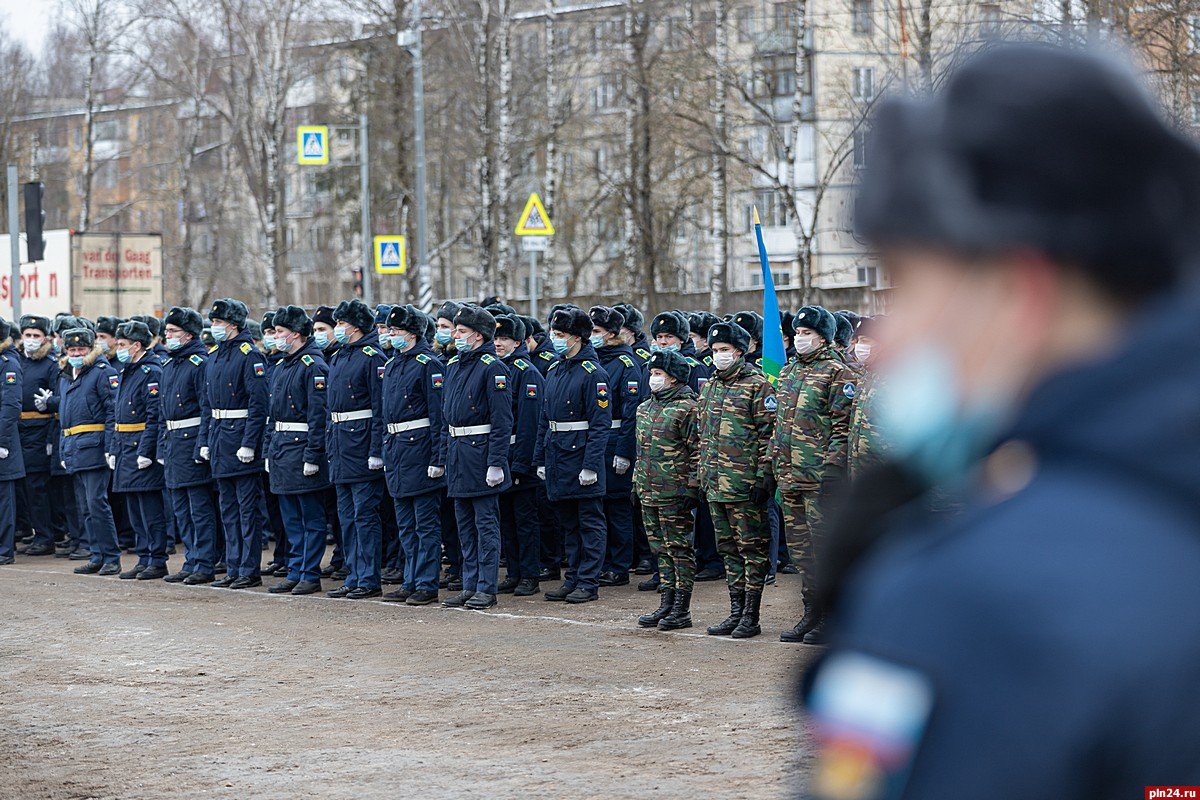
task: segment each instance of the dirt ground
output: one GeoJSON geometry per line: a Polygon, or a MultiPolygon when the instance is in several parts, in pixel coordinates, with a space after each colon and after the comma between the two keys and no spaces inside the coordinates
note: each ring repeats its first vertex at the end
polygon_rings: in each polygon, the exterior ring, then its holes
{"type": "Polygon", "coordinates": [[[728,612],[723,583],[699,584],[692,631],[667,634],[636,628],[635,615],[651,610],[657,598],[632,586],[601,590],[601,601],[579,606],[506,596],[489,612],[270,594],[73,575],[74,561],[18,557],[18,564],[0,568],[0,753],[4,753],[1,798],[332,798],[689,797],[768,798],[796,796],[808,760],[808,740],[790,699],[797,674],[817,650],[778,642],[778,632],[793,623],[800,599],[797,577],[783,575],[763,600],[764,636],[742,642],[702,635],[728,612]]]}

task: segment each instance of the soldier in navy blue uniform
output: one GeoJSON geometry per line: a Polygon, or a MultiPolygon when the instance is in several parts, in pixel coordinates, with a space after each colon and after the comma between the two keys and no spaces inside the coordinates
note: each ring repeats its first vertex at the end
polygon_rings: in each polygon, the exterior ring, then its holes
{"type": "Polygon", "coordinates": [[[526,334],[527,359],[537,368],[540,374],[545,375],[551,364],[558,360],[559,358],[548,335],[541,326],[540,322],[531,316],[521,316],[520,320],[524,323],[526,334]]]}
{"type": "MultiPolygon", "coordinates": [[[[562,558],[562,529],[558,524],[553,504],[549,502],[544,482],[538,479],[535,486],[536,504],[540,533],[540,568],[537,580],[558,580],[560,576],[560,562],[562,558]]],[[[526,335],[527,358],[544,377],[553,363],[560,359],[550,338],[538,320],[531,316],[521,316],[521,321],[525,323],[526,335]]]]}
{"type": "Polygon", "coordinates": [[[644,330],[644,316],[636,307],[628,303],[615,304],[614,309],[621,313],[625,321],[622,327],[621,334],[626,344],[630,346],[643,369],[648,361],[651,351],[644,330]]]}
{"type": "Polygon", "coordinates": [[[109,363],[93,332],[85,327],[63,332],[63,342],[67,362],[60,376],[58,391],[48,398],[47,407],[58,413],[60,428],[59,459],[73,479],[79,515],[86,532],[89,561],[75,569],[75,573],[111,575],[120,573],[120,552],[109,496],[110,472],[105,456],[112,435],[114,400],[120,381],[119,375],[109,363]]]}
{"type": "MultiPolygon", "coordinates": [[[[261,477],[264,502],[264,513],[268,529],[275,543],[271,559],[262,569],[263,575],[277,575],[287,577],[289,570],[288,541],[278,499],[270,489],[270,477],[265,471],[261,477]]],[[[261,324],[262,338],[262,349],[266,357],[268,376],[267,381],[270,388],[273,380],[271,373],[273,369],[286,355],[277,345],[274,317],[275,311],[268,311],[263,315],[261,324]]],[[[271,433],[271,426],[269,422],[266,436],[269,440],[271,433]]]]}
{"type": "Polygon", "coordinates": [[[16,484],[25,477],[25,470],[19,428],[22,400],[22,368],[16,352],[13,348],[13,338],[16,328],[5,320],[0,319],[0,566],[14,563],[16,524],[16,484]]]}
{"type": "Polygon", "coordinates": [[[204,322],[199,313],[191,308],[172,307],[163,321],[164,343],[170,358],[163,367],[160,391],[162,419],[159,437],[159,457],[164,466],[165,495],[168,515],[172,517],[184,546],[184,563],[179,571],[163,579],[168,582],[192,585],[211,583],[215,578],[216,546],[216,507],[213,501],[210,464],[199,453],[208,440],[208,430],[212,420],[206,383],[207,349],[200,340],[204,322]]]}
{"type": "Polygon", "coordinates": [[[568,566],[562,586],[543,595],[547,600],[581,603],[598,599],[598,589],[607,535],[603,507],[606,490],[606,455],[612,420],[610,380],[589,341],[593,325],[589,315],[576,307],[557,311],[549,324],[555,347],[562,358],[546,376],[542,417],[534,459],[540,477],[546,482],[548,497],[556,506],[559,522],[563,527],[568,566]]]}
{"type": "Polygon", "coordinates": [[[274,311],[272,322],[275,349],[282,357],[271,369],[270,420],[267,445],[271,493],[277,497],[289,560],[285,579],[269,588],[270,593],[300,595],[313,594],[321,590],[321,560],[325,549],[326,517],[323,496],[329,485],[329,464],[326,452],[327,403],[329,371],[320,349],[308,339],[313,323],[302,308],[290,305],[274,311]]]}
{"type": "MultiPolygon", "coordinates": [[[[337,510],[337,491],[331,483],[323,495],[326,512],[327,523],[334,545],[330,564],[322,568],[321,576],[337,580],[344,580],[349,571],[345,564],[341,526],[337,510]]],[[[333,357],[341,346],[336,340],[334,330],[336,323],[333,318],[334,306],[318,305],[312,314],[313,326],[312,341],[322,353],[327,365],[331,363],[333,357]]]]}
{"type": "Polygon", "coordinates": [[[330,464],[330,479],[335,486],[348,574],[342,586],[327,593],[332,597],[354,599],[378,597],[381,593],[382,532],[379,507],[385,490],[382,451],[384,426],[382,412],[382,387],[386,358],[379,348],[372,309],[355,299],[340,303],[334,312],[335,335],[342,348],[331,359],[327,405],[330,421],[327,431],[327,451],[330,464]]]}
{"type": "Polygon", "coordinates": [[[429,328],[427,316],[411,305],[395,305],[388,314],[387,325],[392,357],[386,366],[383,385],[383,412],[386,429],[383,452],[388,490],[393,499],[403,557],[403,576],[400,589],[386,593],[385,599],[424,606],[438,600],[441,547],[441,514],[442,494],[445,484],[445,442],[442,406],[445,382],[445,367],[434,355],[425,337],[429,328]]]}
{"type": "Polygon", "coordinates": [[[706,311],[695,311],[686,315],[689,323],[689,337],[695,350],[694,357],[711,371],[713,367],[710,347],[707,339],[707,335],[710,328],[722,321],[716,315],[706,311]]]}
{"type": "Polygon", "coordinates": [[[512,593],[516,596],[532,596],[540,592],[539,579],[541,568],[541,524],[539,519],[536,487],[542,483],[535,475],[533,457],[540,420],[542,375],[529,360],[529,352],[525,344],[526,336],[525,323],[521,317],[514,314],[496,316],[497,330],[494,338],[497,354],[508,368],[512,379],[513,415],[513,434],[510,438],[509,464],[513,486],[500,496],[500,517],[503,545],[507,560],[507,576],[498,586],[499,593],[512,593]]]}
{"type": "Polygon", "coordinates": [[[261,474],[263,470],[263,437],[268,411],[269,392],[265,356],[254,347],[251,333],[246,329],[247,307],[236,299],[215,300],[210,309],[211,332],[218,347],[206,361],[206,377],[212,419],[209,424],[208,446],[201,449],[201,457],[209,461],[218,488],[220,515],[225,538],[226,576],[212,584],[221,588],[242,589],[261,585],[261,474]]]}
{"type": "Polygon", "coordinates": [[[606,449],[606,491],[604,506],[607,530],[605,560],[599,579],[600,586],[628,585],[634,556],[635,522],[631,497],[633,489],[633,462],[635,455],[636,410],[646,394],[644,366],[638,363],[631,348],[622,340],[620,332],[625,320],[620,312],[606,306],[595,306],[588,311],[593,324],[590,340],[600,363],[609,377],[611,430],[606,449]]]}
{"type": "Polygon", "coordinates": [[[738,312],[734,314],[731,321],[743,328],[750,336],[750,349],[744,355],[746,363],[762,371],[762,340],[764,324],[763,319],[757,312],[747,310],[738,312]]]}
{"type": "MultiPolygon", "coordinates": [[[[459,543],[458,529],[454,503],[447,493],[443,493],[442,508],[442,537],[445,558],[448,562],[445,576],[439,581],[439,585],[454,592],[462,592],[462,555],[459,543]]],[[[453,342],[454,326],[454,318],[463,305],[451,301],[445,301],[434,315],[434,340],[432,346],[433,352],[446,365],[456,353],[453,342]]]]}
{"type": "MultiPolygon", "coordinates": [[[[76,499],[74,488],[74,480],[63,464],[61,456],[61,439],[59,421],[55,413],[49,437],[51,448],[50,490],[52,525],[59,529],[65,529],[67,539],[60,543],[54,557],[76,560],[89,560],[90,554],[86,548],[87,537],[76,499]]],[[[55,347],[59,354],[55,363],[57,367],[49,391],[42,394],[40,403],[35,397],[35,408],[41,411],[49,411],[49,398],[58,391],[63,369],[66,365],[66,356],[62,336],[65,331],[77,328],[89,327],[95,323],[70,315],[60,313],[52,324],[52,329],[55,347]]]]}
{"type": "Polygon", "coordinates": [[[33,538],[28,546],[17,551],[31,556],[53,555],[56,533],[52,518],[49,488],[53,445],[51,437],[58,437],[53,413],[46,408],[44,398],[54,391],[59,377],[58,351],[49,335],[51,328],[50,320],[45,317],[26,315],[21,318],[18,326],[21,338],[20,351],[14,350],[22,369],[22,402],[18,427],[26,475],[24,481],[17,485],[18,517],[27,523],[17,527],[32,528],[33,538]]]}
{"type": "Polygon", "coordinates": [[[161,366],[150,349],[152,338],[147,324],[132,320],[117,327],[117,357],[121,367],[120,382],[114,402],[114,427],[108,460],[113,473],[113,492],[121,496],[134,529],[138,561],[133,568],[120,574],[121,579],[156,580],[167,576],[167,532],[163,506],[164,479],[162,465],[157,461],[161,414],[161,366]]]}
{"type": "Polygon", "coordinates": [[[444,604],[483,610],[496,604],[500,552],[499,495],[513,484],[508,459],[512,429],[512,379],[506,366],[497,358],[493,338],[497,326],[493,316],[481,308],[464,305],[455,316],[454,344],[458,354],[448,362],[443,410],[446,426],[446,459],[448,496],[453,498],[462,556],[463,590],[444,604]]]}
{"type": "Polygon", "coordinates": [[[157,316],[145,314],[143,315],[131,315],[130,320],[140,322],[146,325],[151,335],[151,345],[147,350],[160,365],[165,365],[170,355],[162,342],[162,336],[163,322],[157,316]]]}

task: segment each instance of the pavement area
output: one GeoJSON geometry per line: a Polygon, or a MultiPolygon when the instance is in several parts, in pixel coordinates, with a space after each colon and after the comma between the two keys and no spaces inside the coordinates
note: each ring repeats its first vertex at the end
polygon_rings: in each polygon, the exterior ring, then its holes
{"type": "Polygon", "coordinates": [[[705,636],[702,628],[728,615],[724,583],[698,583],[691,630],[669,633],[637,628],[636,617],[657,607],[657,596],[631,586],[601,589],[601,600],[579,606],[501,595],[499,607],[485,612],[270,594],[264,588],[240,591],[74,575],[78,562],[18,556],[18,564],[0,568],[0,752],[5,753],[0,798],[80,800],[87,798],[398,798],[672,797],[779,798],[796,796],[809,763],[810,741],[792,701],[800,670],[819,653],[815,647],[779,643],[778,633],[799,618],[799,579],[782,574],[763,600],[763,636],[741,641],[705,636]]]}

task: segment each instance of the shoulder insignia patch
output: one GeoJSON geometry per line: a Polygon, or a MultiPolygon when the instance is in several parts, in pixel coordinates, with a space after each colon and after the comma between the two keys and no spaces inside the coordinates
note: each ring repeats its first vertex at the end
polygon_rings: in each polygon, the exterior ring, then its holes
{"type": "Polygon", "coordinates": [[[253,366],[254,373],[256,377],[263,377],[265,374],[265,363],[254,363],[253,366]]]}
{"type": "Polygon", "coordinates": [[[120,379],[119,375],[112,374],[108,376],[110,388],[115,389],[119,387],[120,383],[120,379]]]}
{"type": "Polygon", "coordinates": [[[618,357],[622,364],[629,368],[635,368],[635,365],[633,361],[629,356],[623,354],[618,357]]]}
{"type": "Polygon", "coordinates": [[[208,348],[208,353],[211,354],[217,351],[219,346],[215,344],[208,348]]]}
{"type": "Polygon", "coordinates": [[[544,350],[537,355],[544,360],[550,361],[554,361],[555,359],[554,355],[550,352],[544,350]]]}
{"type": "Polygon", "coordinates": [[[459,357],[460,356],[456,355],[452,357],[448,363],[448,365],[454,364],[458,362],[459,361],[459,357]]]}
{"type": "Polygon", "coordinates": [[[314,374],[314,389],[320,391],[326,389],[326,376],[318,374],[314,374]]]}
{"type": "Polygon", "coordinates": [[[636,380],[631,380],[626,382],[626,393],[631,396],[635,396],[639,394],[640,390],[640,382],[636,380]]]}
{"type": "Polygon", "coordinates": [[[553,361],[548,368],[548,373],[551,369],[552,370],[558,366],[560,362],[556,361],[553,361]]]}
{"type": "Polygon", "coordinates": [[[495,390],[503,390],[507,388],[507,375],[495,375],[494,380],[495,390]]]}
{"type": "Polygon", "coordinates": [[[442,373],[434,373],[431,375],[432,389],[442,389],[444,380],[442,373]]]}
{"type": "Polygon", "coordinates": [[[148,393],[152,396],[157,396],[159,393],[159,383],[156,382],[152,382],[147,384],[148,393]]]}
{"type": "Polygon", "coordinates": [[[525,388],[525,395],[527,399],[537,399],[538,395],[538,386],[535,384],[528,384],[525,388]]]}
{"type": "Polygon", "coordinates": [[[253,348],[249,343],[244,343],[239,347],[240,351],[244,354],[249,354],[253,348]]]}
{"type": "Polygon", "coordinates": [[[709,379],[704,377],[697,377],[697,386],[702,389],[708,382],[709,379]]]}
{"type": "Polygon", "coordinates": [[[142,365],[141,367],[141,371],[146,374],[150,374],[151,370],[149,365],[142,365]]]}
{"type": "Polygon", "coordinates": [[[589,373],[591,373],[595,371],[597,367],[594,363],[589,360],[584,360],[582,363],[583,368],[589,373]]]}
{"type": "Polygon", "coordinates": [[[777,410],[777,400],[775,396],[771,395],[764,398],[764,406],[767,411],[774,412],[777,410]]]}
{"type": "Polygon", "coordinates": [[[307,366],[313,366],[314,360],[310,355],[306,354],[301,357],[302,363],[307,366]]]}
{"type": "Polygon", "coordinates": [[[379,379],[383,379],[385,375],[386,368],[386,364],[377,366],[376,370],[377,372],[377,376],[379,379]]]}
{"type": "Polygon", "coordinates": [[[489,354],[485,353],[481,357],[481,361],[485,364],[489,365],[495,362],[497,360],[489,354]]]}
{"type": "Polygon", "coordinates": [[[197,354],[193,354],[189,359],[190,362],[198,366],[203,364],[204,360],[197,354]]]}
{"type": "Polygon", "coordinates": [[[843,394],[848,398],[853,400],[856,395],[856,387],[854,383],[848,382],[843,385],[843,394]]]}
{"type": "Polygon", "coordinates": [[[639,348],[635,350],[636,354],[644,361],[648,360],[651,355],[649,351],[643,348],[639,348]]]}
{"type": "Polygon", "coordinates": [[[428,363],[433,359],[427,354],[422,353],[417,355],[416,359],[419,363],[424,364],[428,363]]]}
{"type": "Polygon", "coordinates": [[[372,357],[380,353],[379,351],[369,345],[365,345],[362,349],[363,353],[368,356],[372,357]]]}
{"type": "Polygon", "coordinates": [[[5,382],[6,384],[13,385],[16,383],[16,372],[6,372],[4,376],[5,382]]]}
{"type": "Polygon", "coordinates": [[[685,356],[686,361],[690,366],[694,368],[701,365],[696,359],[689,356],[685,356]]]}
{"type": "Polygon", "coordinates": [[[520,370],[524,371],[530,367],[530,365],[522,359],[518,359],[514,360],[513,365],[520,370]]]}
{"type": "Polygon", "coordinates": [[[711,368],[713,366],[713,362],[711,356],[712,355],[705,354],[701,360],[704,365],[711,368]]]}

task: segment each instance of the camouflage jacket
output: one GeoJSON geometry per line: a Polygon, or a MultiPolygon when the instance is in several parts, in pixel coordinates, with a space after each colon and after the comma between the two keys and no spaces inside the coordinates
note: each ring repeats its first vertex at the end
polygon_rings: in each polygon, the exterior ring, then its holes
{"type": "Polygon", "coordinates": [[[700,393],[698,413],[698,432],[700,444],[698,477],[701,490],[710,502],[744,502],[748,500],[751,489],[763,484],[767,471],[766,460],[776,402],[772,386],[762,372],[740,359],[726,371],[714,373],[700,393]]]}
{"type": "Polygon", "coordinates": [[[662,506],[698,496],[696,472],[698,463],[697,400],[690,387],[685,385],[660,393],[653,393],[636,408],[636,458],[633,478],[636,491],[642,503],[651,506],[662,506]]]}
{"type": "Polygon", "coordinates": [[[885,454],[885,445],[881,435],[875,424],[872,406],[878,386],[876,376],[867,370],[858,383],[850,419],[847,464],[850,477],[856,477],[864,470],[881,462],[885,454]]]}
{"type": "Polygon", "coordinates": [[[815,490],[821,486],[827,466],[846,467],[850,409],[855,396],[857,377],[833,349],[827,345],[785,366],[779,378],[777,415],[769,452],[777,483],[785,490],[815,490]]]}

